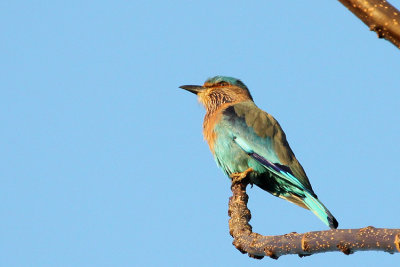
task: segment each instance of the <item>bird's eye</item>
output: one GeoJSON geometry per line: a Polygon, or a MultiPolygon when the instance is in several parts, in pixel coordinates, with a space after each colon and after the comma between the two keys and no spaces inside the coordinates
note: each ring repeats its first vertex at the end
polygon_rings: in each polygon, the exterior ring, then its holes
{"type": "Polygon", "coordinates": [[[226,86],[229,84],[227,82],[223,81],[222,81],[217,84],[220,86],[226,86]]]}

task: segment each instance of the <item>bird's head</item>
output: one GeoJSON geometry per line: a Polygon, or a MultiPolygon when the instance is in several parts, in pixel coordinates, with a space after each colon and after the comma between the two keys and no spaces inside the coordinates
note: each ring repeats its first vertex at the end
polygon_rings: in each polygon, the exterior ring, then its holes
{"type": "Polygon", "coordinates": [[[244,83],[238,79],[232,77],[221,76],[217,76],[207,79],[203,85],[184,85],[179,87],[197,95],[199,100],[205,107],[207,111],[211,111],[217,109],[221,105],[227,103],[233,103],[250,100],[253,100],[251,95],[248,89],[244,83]]]}

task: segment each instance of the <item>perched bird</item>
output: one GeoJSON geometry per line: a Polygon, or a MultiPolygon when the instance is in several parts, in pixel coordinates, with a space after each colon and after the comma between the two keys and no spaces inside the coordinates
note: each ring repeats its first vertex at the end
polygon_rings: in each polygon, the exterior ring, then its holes
{"type": "Polygon", "coordinates": [[[218,165],[232,180],[248,177],[251,183],[256,185],[275,196],[279,197],[311,211],[330,228],[338,228],[338,222],[324,205],[318,199],[314,192],[303,168],[297,160],[288,143],[284,132],[279,124],[273,117],[256,106],[246,85],[238,79],[224,76],[216,76],[207,80],[202,86],[196,85],[184,85],[179,87],[197,95],[200,102],[204,105],[206,112],[203,124],[203,134],[218,165]]]}

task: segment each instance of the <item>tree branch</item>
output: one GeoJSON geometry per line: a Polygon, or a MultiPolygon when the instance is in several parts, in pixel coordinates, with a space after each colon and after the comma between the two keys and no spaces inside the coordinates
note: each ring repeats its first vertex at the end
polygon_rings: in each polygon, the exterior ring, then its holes
{"type": "Polygon", "coordinates": [[[393,6],[388,2],[384,0],[338,0],[360,19],[369,27],[371,31],[375,31],[379,38],[383,38],[387,40],[393,44],[400,49],[400,12],[393,6]]]}
{"type": "Polygon", "coordinates": [[[246,188],[248,184],[248,179],[244,179],[234,183],[231,187],[233,194],[229,202],[229,209],[228,213],[231,218],[229,221],[230,234],[234,239],[233,243],[237,249],[243,253],[247,253],[251,257],[260,259],[266,256],[276,259],[283,255],[292,254],[297,254],[301,257],[319,253],[335,251],[340,251],[347,255],[357,251],[383,251],[391,254],[400,252],[400,229],[393,229],[375,228],[371,226],[359,229],[341,229],[322,231],[309,232],[302,234],[294,232],[288,234],[276,236],[263,236],[257,233],[253,233],[251,225],[248,223],[251,218],[250,210],[247,207],[248,196],[246,193],[246,188]]]}

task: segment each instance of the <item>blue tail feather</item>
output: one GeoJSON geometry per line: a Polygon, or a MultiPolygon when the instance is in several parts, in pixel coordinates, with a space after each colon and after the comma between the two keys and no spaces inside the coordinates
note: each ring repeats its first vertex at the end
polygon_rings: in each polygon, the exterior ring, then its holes
{"type": "Polygon", "coordinates": [[[303,200],[305,205],[322,221],[328,226],[333,229],[335,229],[339,226],[337,221],[329,211],[325,207],[322,203],[311,194],[306,191],[304,191],[305,195],[305,197],[303,200]]]}

